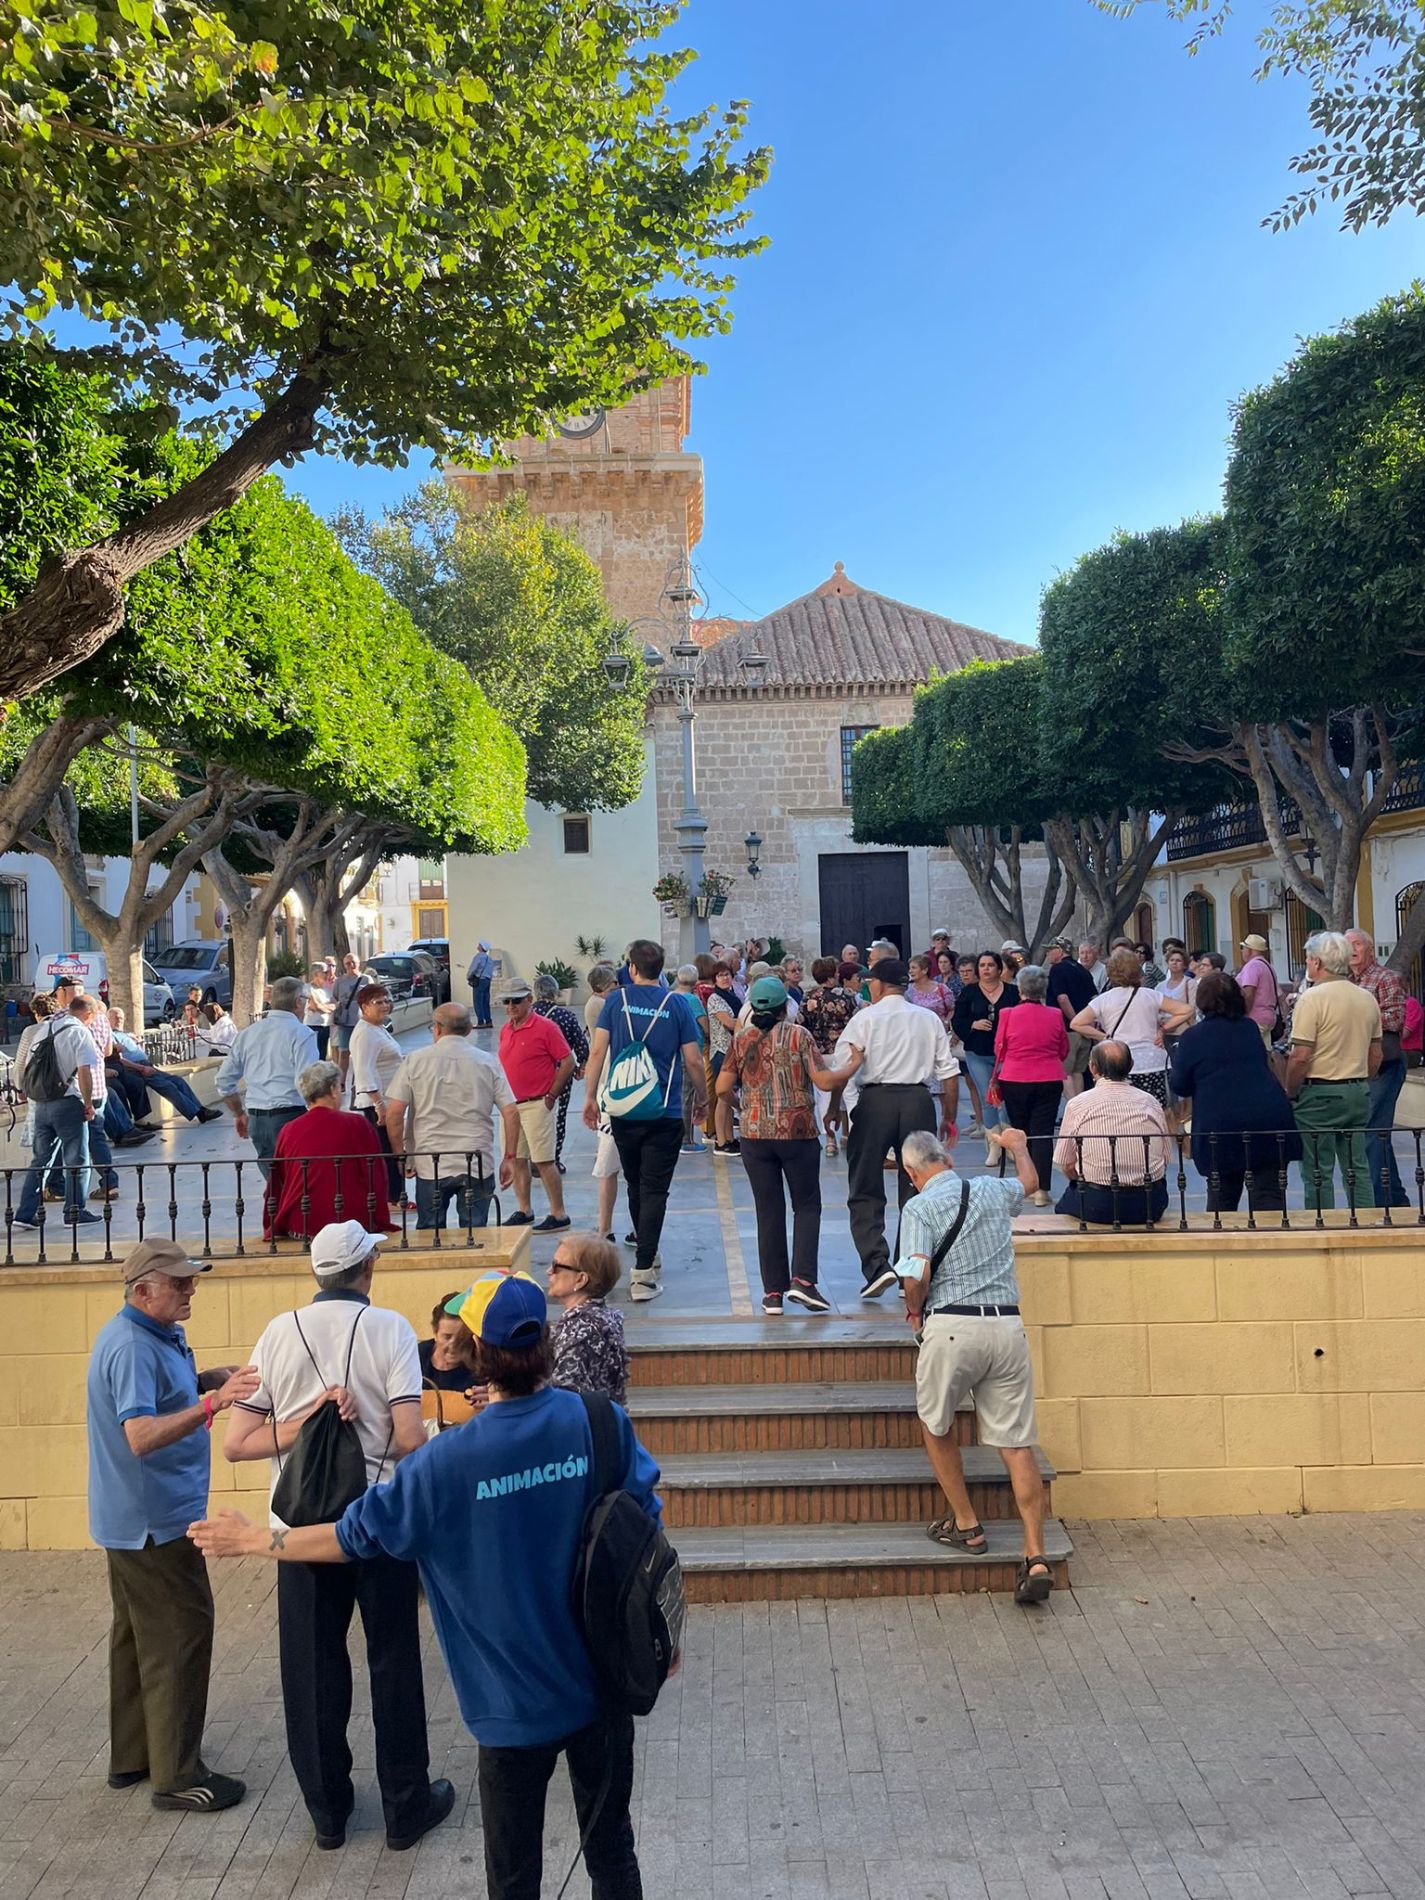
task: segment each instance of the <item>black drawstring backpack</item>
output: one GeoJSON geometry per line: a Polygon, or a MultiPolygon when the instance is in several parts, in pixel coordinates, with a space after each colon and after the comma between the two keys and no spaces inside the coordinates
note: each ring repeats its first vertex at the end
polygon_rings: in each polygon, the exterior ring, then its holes
{"type": "MultiPolygon", "coordinates": [[[[365,1453],[354,1424],[341,1418],[336,1401],[327,1400],[304,1422],[284,1464],[278,1451],[280,1474],[271,1501],[272,1511],[289,1527],[334,1522],[368,1487],[365,1453]]],[[[343,1386],[348,1384],[356,1334],[366,1309],[359,1308],[349,1340],[343,1386]]],[[[330,1385],[316,1360],[302,1330],[297,1313],[292,1315],[303,1345],[325,1389],[330,1385]]],[[[390,1431],[380,1465],[382,1470],[391,1445],[390,1431]]],[[[274,1445],[276,1448],[276,1419],[273,1415],[274,1445]]]]}

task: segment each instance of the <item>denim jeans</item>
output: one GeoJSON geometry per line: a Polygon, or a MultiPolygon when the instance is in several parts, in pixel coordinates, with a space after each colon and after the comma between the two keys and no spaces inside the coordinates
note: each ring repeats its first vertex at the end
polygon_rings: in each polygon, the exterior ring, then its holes
{"type": "Polygon", "coordinates": [[[488,978],[473,983],[474,1013],[477,1025],[485,1025],[490,1023],[491,993],[491,982],[488,978]]]}
{"type": "Polygon", "coordinates": [[[463,1228],[485,1226],[492,1196],[493,1183],[465,1173],[455,1175],[442,1175],[438,1180],[415,1177],[416,1229],[443,1228],[450,1223],[448,1217],[452,1199],[458,1210],[455,1224],[463,1228]]]}
{"type": "Polygon", "coordinates": [[[997,1126],[1007,1118],[1002,1107],[997,1107],[989,1104],[987,1097],[994,1066],[994,1058],[967,1050],[962,1053],[962,1063],[974,1081],[982,1103],[982,1126],[986,1128],[997,1126]]]}
{"type": "Polygon", "coordinates": [[[1367,1115],[1367,1129],[1383,1131],[1366,1135],[1366,1158],[1376,1205],[1407,1206],[1411,1204],[1400,1176],[1390,1133],[1396,1106],[1405,1076],[1404,1055],[1389,1061],[1385,1061],[1369,1084],[1367,1115]]]}
{"type": "Polygon", "coordinates": [[[166,1099],[189,1120],[195,1120],[202,1112],[203,1106],[186,1080],[156,1068],[152,1074],[142,1078],[148,1089],[166,1099]]]}
{"type": "Polygon", "coordinates": [[[76,1212],[84,1212],[89,1190],[89,1127],[80,1098],[67,1095],[52,1103],[33,1102],[33,1162],[27,1172],[15,1218],[31,1223],[37,1218],[43,1178],[55,1145],[59,1144],[66,1179],[64,1218],[69,1221],[76,1212]]]}

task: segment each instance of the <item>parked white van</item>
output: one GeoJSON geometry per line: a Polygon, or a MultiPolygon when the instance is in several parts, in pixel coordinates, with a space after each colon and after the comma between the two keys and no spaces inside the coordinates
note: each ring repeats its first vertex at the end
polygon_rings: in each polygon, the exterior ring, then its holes
{"type": "MultiPolygon", "coordinates": [[[[42,953],[36,960],[35,989],[41,991],[51,990],[61,976],[73,976],[88,994],[97,994],[107,1005],[109,998],[108,958],[100,951],[42,953]]],[[[145,1026],[172,1021],[179,1011],[170,985],[163,980],[146,959],[143,964],[145,1026]]]]}

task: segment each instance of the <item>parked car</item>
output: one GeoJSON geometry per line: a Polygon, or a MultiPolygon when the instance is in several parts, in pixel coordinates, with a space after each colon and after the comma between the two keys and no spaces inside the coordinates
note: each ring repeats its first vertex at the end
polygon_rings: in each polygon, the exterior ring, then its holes
{"type": "Polygon", "coordinates": [[[417,941],[408,946],[408,954],[420,953],[429,956],[437,965],[441,980],[441,993],[438,1000],[448,1002],[451,998],[451,961],[449,940],[445,938],[430,938],[417,941]]]}
{"type": "MultiPolygon", "coordinates": [[[[109,975],[106,954],[98,951],[42,953],[36,961],[35,988],[42,991],[51,989],[61,976],[69,975],[77,979],[87,993],[97,995],[107,1006],[110,993],[109,975]]],[[[173,1021],[179,1012],[178,1004],[171,987],[148,961],[144,959],[143,968],[145,1026],[173,1021]]]]}
{"type": "Polygon", "coordinates": [[[421,953],[383,953],[368,960],[365,967],[367,973],[387,987],[396,1003],[408,1000],[429,1000],[433,1003],[439,1002],[438,969],[433,960],[421,953]]]}
{"type": "Polygon", "coordinates": [[[168,981],[179,1001],[186,999],[188,989],[195,984],[202,988],[202,1002],[217,1002],[229,1009],[233,1000],[229,941],[190,940],[162,949],[154,959],[162,980],[168,981]]]}

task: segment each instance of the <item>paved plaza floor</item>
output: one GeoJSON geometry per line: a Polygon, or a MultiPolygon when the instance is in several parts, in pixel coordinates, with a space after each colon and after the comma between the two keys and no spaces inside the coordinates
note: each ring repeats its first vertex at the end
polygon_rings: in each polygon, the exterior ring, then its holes
{"type": "MultiPolygon", "coordinates": [[[[683,1668],[640,1731],[634,1808],[648,1900],[1322,1900],[1425,1893],[1425,1648],[1419,1595],[1425,1516],[1073,1524],[1075,1590],[1031,1614],[1000,1598],[952,1597],[695,1608],[683,1668]]],[[[7,1900],[268,1900],[485,1894],[473,1748],[426,1630],[432,1766],[458,1787],[453,1819],[409,1854],[386,1851],[373,1779],[369,1715],[352,1722],[359,1809],[345,1849],[318,1853],[285,1758],[276,1665],[273,1569],[251,1561],[218,1570],[218,1649],[208,1732],[211,1764],[249,1779],[249,1800],[218,1818],[156,1814],[142,1789],[115,1795],[104,1786],[107,1595],[97,1554],[0,1556],[0,1894],[7,1900]]],[[[563,1772],[550,1788],[545,1894],[555,1895],[575,1845],[563,1772]]],[[[570,1894],[588,1895],[581,1869],[570,1894]]]]}

